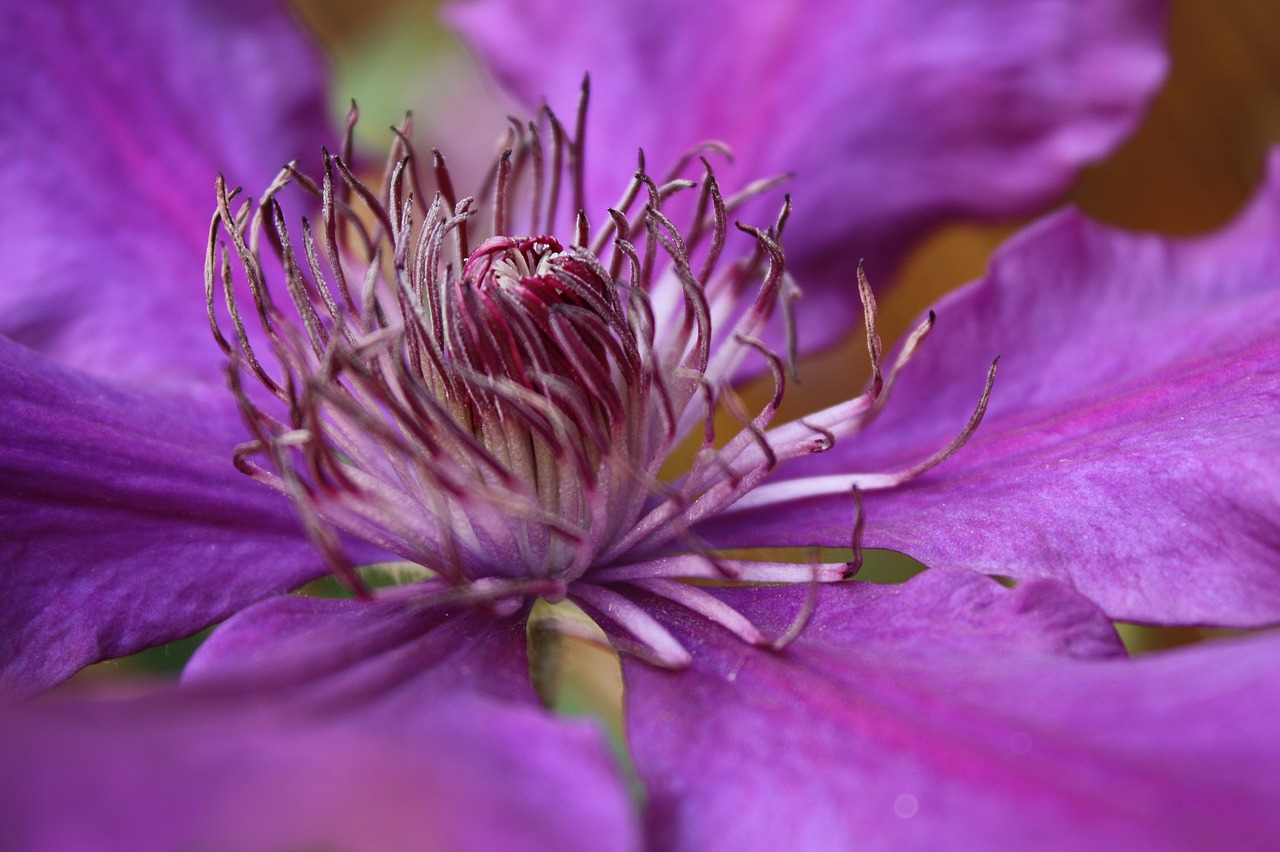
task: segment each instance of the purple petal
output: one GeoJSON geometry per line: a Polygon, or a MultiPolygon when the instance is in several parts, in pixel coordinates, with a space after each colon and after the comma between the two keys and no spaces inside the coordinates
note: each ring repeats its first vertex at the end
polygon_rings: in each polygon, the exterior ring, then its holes
{"type": "MultiPolygon", "coordinates": [[[[939,304],[937,326],[882,416],[869,431],[791,469],[791,475],[900,469],[946,443],[968,418],[991,358],[1002,358],[989,410],[976,435],[959,453],[909,486],[866,494],[867,545],[905,550],[931,566],[958,566],[1017,577],[1054,576],[1066,579],[1117,618],[1154,622],[1252,626],[1280,622],[1280,465],[1273,439],[1280,427],[1280,159],[1273,159],[1271,183],[1240,220],[1215,237],[1181,241],[1119,232],[1067,213],[1038,224],[999,253],[988,277],[939,304]]],[[[767,486],[703,533],[713,540],[747,544],[847,544],[852,511],[847,488],[832,480],[798,480],[785,486],[802,496],[777,504],[767,486]]]]}
{"type": "Polygon", "coordinates": [[[538,701],[530,685],[524,647],[523,620],[491,618],[465,608],[452,609],[424,604],[432,584],[420,584],[379,599],[364,601],[283,596],[264,601],[237,614],[214,631],[189,662],[183,680],[187,686],[222,689],[278,689],[289,692],[292,700],[325,703],[355,699],[368,704],[376,699],[389,706],[416,708],[460,688],[508,700],[534,704],[538,701]]]}
{"type": "MultiPolygon", "coordinates": [[[[43,707],[38,718],[7,719],[0,735],[0,757],[9,769],[0,784],[0,846],[27,849],[88,848],[110,850],[341,848],[354,850],[625,849],[636,847],[627,791],[597,727],[551,718],[537,706],[526,683],[527,698],[496,699],[489,684],[526,666],[521,621],[464,613],[442,621],[427,610],[288,598],[295,606],[289,619],[302,637],[337,641],[312,647],[317,657],[356,650],[375,668],[383,657],[413,657],[418,666],[398,686],[414,699],[389,703],[383,694],[348,692],[343,707],[301,705],[291,683],[278,691],[288,699],[274,701],[247,682],[228,695],[231,679],[134,702],[43,707]],[[399,646],[368,644],[386,620],[402,629],[399,646]],[[342,628],[365,631],[343,642],[342,628]]],[[[240,627],[256,632],[263,656],[273,655],[271,622],[287,646],[291,641],[278,608],[264,622],[240,627]]],[[[325,677],[343,680],[343,665],[334,665],[325,677]]]]}
{"type": "MultiPolygon", "coordinates": [[[[805,633],[782,653],[756,649],[654,600],[695,656],[692,669],[674,674],[627,661],[629,737],[650,797],[648,825],[655,848],[681,850],[756,848],[1011,849],[1040,848],[1266,848],[1280,840],[1280,742],[1273,731],[1280,695],[1275,662],[1280,636],[1267,636],[1135,659],[1055,652],[1054,647],[1073,647],[1072,634],[1100,640],[1107,625],[1099,612],[1060,583],[1034,580],[1011,592],[966,572],[932,571],[898,588],[852,584],[822,588],[819,608],[805,633]]],[[[804,590],[778,587],[716,592],[767,628],[779,629],[803,603],[804,590]]]]}
{"type": "Polygon", "coordinates": [[[293,588],[324,570],[285,500],[233,469],[231,451],[243,430],[231,408],[189,399],[166,399],[128,392],[58,366],[0,337],[0,408],[4,413],[4,440],[0,444],[0,585],[5,591],[0,613],[0,692],[31,693],[52,686],[87,664],[188,635],[258,599],[293,588]]]}
{"type": "Polygon", "coordinates": [[[0,105],[0,194],[9,212],[0,236],[6,274],[0,286],[0,332],[56,359],[100,375],[184,381],[193,378],[217,379],[221,355],[211,343],[201,294],[204,246],[214,205],[213,178],[220,171],[252,193],[261,192],[283,163],[327,141],[320,60],[279,4],[242,0],[212,3],[187,0],[157,4],[60,0],[48,3],[10,4],[0,28],[0,77],[9,83],[0,105]]]}
{"type": "MultiPolygon", "coordinates": [[[[884,280],[909,244],[940,221],[960,215],[1004,215],[1027,212],[1061,192],[1081,165],[1102,155],[1132,130],[1164,74],[1163,2],[940,2],[897,4],[827,0],[802,4],[617,0],[609,2],[480,0],[455,5],[451,16],[502,83],[531,106],[545,96],[560,115],[572,115],[579,82],[589,70],[592,88],[587,161],[595,209],[615,201],[634,167],[634,151],[642,146],[657,175],[694,144],[711,138],[726,141],[736,154],[730,186],[789,172],[796,209],[787,230],[788,261],[808,295],[799,305],[807,342],[842,331],[856,302],[852,265],[867,257],[872,279],[884,280]],[[844,310],[832,321],[828,310],[833,297],[844,296],[844,310]]],[[[776,213],[777,200],[741,215],[744,221],[768,224],[776,213]]]]}

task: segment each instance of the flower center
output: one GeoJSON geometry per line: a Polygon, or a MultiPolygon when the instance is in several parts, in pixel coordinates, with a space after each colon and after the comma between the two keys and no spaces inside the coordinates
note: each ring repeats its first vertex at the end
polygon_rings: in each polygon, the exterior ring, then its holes
{"type": "MultiPolygon", "coordinates": [[[[754,643],[770,641],[708,593],[678,579],[802,582],[843,579],[857,568],[861,514],[851,526],[855,558],[848,564],[812,565],[731,560],[716,554],[697,537],[698,523],[730,507],[787,498],[790,482],[756,487],[780,462],[817,452],[861,428],[882,409],[895,376],[929,331],[932,316],[906,341],[893,368],[882,375],[872,293],[859,269],[873,377],[864,395],[807,419],[770,429],[785,387],[784,359],[760,341],[778,307],[791,338],[789,303],[797,291],[785,271],[781,237],[791,203],[768,229],[728,226],[731,211],[776,183],[761,181],[724,198],[701,148],[692,152],[660,183],[640,166],[594,231],[583,209],[582,111],[572,136],[546,108],[535,122],[514,127],[481,197],[458,199],[441,155],[424,175],[402,126],[379,191],[364,184],[350,169],[350,130],[343,157],[325,153],[318,181],[290,164],[256,203],[235,201],[220,176],[206,259],[206,299],[213,336],[228,357],[230,384],[253,437],[234,454],[239,469],[287,495],[332,569],[359,593],[363,583],[346,556],[353,537],[438,574],[434,589],[470,602],[516,602],[534,594],[555,600],[567,594],[612,622],[665,664],[680,665],[688,654],[615,588],[629,584],[679,602],[754,643]],[[774,396],[753,416],[731,387],[746,358],[762,359],[774,378],[774,396]],[[302,206],[319,206],[321,221],[290,230],[280,197],[297,189],[312,196],[302,206]],[[698,449],[675,479],[660,475],[673,449],[685,442],[698,449]],[[704,167],[698,181],[680,176],[695,159],[704,167]],[[721,262],[731,248],[742,248],[736,261],[721,262]],[[724,436],[725,416],[739,428],[724,436]]],[[[938,464],[966,441],[983,414],[995,367],[973,417],[952,443],[903,472],[834,475],[813,486],[857,499],[859,490],[892,487],[938,464]]]]}
{"type": "Polygon", "coordinates": [[[702,420],[711,451],[714,413],[742,359],[759,350],[780,377],[779,359],[754,340],[787,288],[777,230],[754,231],[751,253],[725,269],[718,263],[728,236],[728,208],[706,163],[702,182],[673,177],[659,185],[640,167],[594,235],[582,209],[582,148],[546,109],[537,121],[517,129],[481,199],[456,198],[442,157],[434,157],[434,199],[425,205],[419,166],[402,128],[380,192],[361,183],[344,158],[325,155],[322,176],[314,181],[291,164],[255,205],[245,201],[236,211],[222,179],[206,262],[206,293],[214,337],[229,356],[234,391],[255,438],[236,453],[241,469],[289,495],[322,551],[354,586],[359,580],[347,564],[340,533],[366,540],[463,586],[486,579],[570,582],[631,550],[638,540],[682,536],[688,523],[671,507],[685,507],[724,472],[701,464],[687,492],[659,480],[659,469],[676,443],[702,420]],[[295,241],[279,199],[290,184],[319,198],[323,225],[314,229],[304,217],[295,241]],[[683,234],[662,210],[672,196],[697,189],[683,234]],[[572,233],[557,235],[553,225],[572,203],[572,233]],[[472,246],[482,218],[490,218],[489,234],[472,246]],[[717,334],[712,318],[735,320],[717,334]]]}
{"type": "Polygon", "coordinates": [[[634,364],[639,360],[611,279],[595,258],[585,251],[565,251],[554,237],[521,238],[498,236],[489,238],[467,257],[448,305],[445,351],[451,360],[495,381],[507,381],[546,400],[581,391],[580,405],[563,407],[570,426],[581,436],[597,461],[616,425],[626,416],[623,390],[633,376],[613,376],[606,342],[620,350],[626,363],[634,364]]]}

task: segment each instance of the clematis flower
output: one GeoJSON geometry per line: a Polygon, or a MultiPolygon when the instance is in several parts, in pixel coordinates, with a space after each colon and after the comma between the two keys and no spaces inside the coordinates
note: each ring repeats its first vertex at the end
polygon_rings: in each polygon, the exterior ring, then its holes
{"type": "MultiPolygon", "coordinates": [[[[5,100],[3,195],[19,215],[0,234],[6,265],[0,295],[0,332],[53,364],[11,347],[4,514],[15,521],[7,567],[16,593],[3,614],[4,684],[12,690],[38,693],[85,665],[181,637],[255,600],[295,587],[325,570],[286,507],[230,469],[225,460],[246,435],[225,389],[224,356],[210,341],[204,302],[191,296],[192,283],[203,280],[211,176],[221,171],[249,189],[267,186],[284,162],[317,150],[326,138],[319,59],[278,8],[186,3],[140,18],[135,10],[68,2],[7,11],[2,77],[20,83],[5,100]],[[91,143],[67,126],[68,116],[92,116],[98,133],[91,143]],[[154,565],[199,563],[195,575],[154,565]],[[57,655],[23,654],[23,648],[59,647],[57,655]],[[84,51],[58,51],[61,44],[85,45],[84,51]]],[[[1035,115],[1040,132],[956,133],[982,151],[993,182],[1028,139],[1041,141],[1113,118],[1107,138],[1114,142],[1135,119],[1163,67],[1157,14],[1145,13],[1085,39],[1043,54],[1039,48],[1062,38],[1064,19],[1093,27],[1100,15],[1075,13],[1071,4],[1048,4],[1029,18],[975,2],[970,27],[955,32],[1014,53],[980,77],[958,76],[966,93],[1005,89],[1011,119],[1035,115]],[[1130,62],[1108,63],[1109,56],[1138,58],[1147,75],[1136,79],[1130,62]],[[1063,79],[1097,80],[1098,87],[1059,87],[1063,79]],[[1010,72],[1043,61],[1042,76],[1010,72]],[[1085,93],[1075,108],[1061,108],[1072,91],[1085,93]],[[1076,75],[1077,61],[1099,71],[1076,75]]],[[[763,158],[752,154],[771,134],[730,138],[739,159],[758,159],[763,178],[806,164],[836,167],[858,153],[842,145],[839,157],[813,147],[763,158]]],[[[634,148],[600,139],[584,166],[584,186],[595,186],[604,172],[621,187],[635,170],[634,148]]],[[[610,98],[661,112],[666,101],[642,90],[600,93],[612,66],[596,68],[596,114],[614,110],[610,98]]],[[[853,217],[860,206],[833,203],[822,207],[831,222],[846,221],[849,244],[870,242],[853,217]]],[[[854,96],[866,79],[852,73],[832,80],[822,102],[854,96]]],[[[779,104],[782,115],[808,120],[807,85],[779,104]]],[[[710,131],[701,129],[679,142],[656,141],[667,164],[710,131]]],[[[1028,204],[1047,188],[1034,182],[1010,194],[1010,209],[1028,204]]],[[[843,270],[838,291],[852,305],[859,303],[851,268],[843,270]]],[[[946,58],[924,42],[916,60],[929,68],[946,58]]],[[[871,184],[849,184],[854,195],[877,197],[881,168],[871,184]]],[[[918,168],[955,144],[940,136],[940,148],[922,150],[918,168]]],[[[969,52],[936,78],[974,69],[969,52]]],[[[576,94],[583,69],[600,63],[573,61],[572,91],[576,94]]],[[[822,323],[809,320],[801,343],[823,336],[822,323]]],[[[734,49],[723,60],[758,62],[758,55],[734,49]]],[[[895,105],[882,118],[918,123],[895,105]]],[[[622,20],[650,20],[617,5],[622,20]]],[[[1066,162],[1078,163],[1089,152],[1076,150],[1066,162]]]]}
{"type": "MultiPolygon", "coordinates": [[[[754,196],[724,197],[710,166],[692,159],[694,179],[655,180],[628,162],[614,214],[586,215],[592,146],[548,112],[517,130],[480,203],[455,193],[442,160],[426,163],[397,141],[384,192],[369,191],[342,156],[325,155],[315,178],[297,164],[272,183],[267,167],[298,118],[282,108],[244,171],[269,189],[252,205],[219,182],[212,229],[145,205],[125,209],[136,244],[104,239],[92,267],[21,242],[36,264],[5,285],[19,342],[1,341],[7,540],[3,642],[6,686],[34,694],[89,661],[178,636],[237,610],[191,661],[182,690],[135,702],[18,709],[0,744],[11,773],[0,787],[9,846],[272,847],[327,843],[354,848],[653,847],[1023,845],[1050,837],[1075,845],[1260,845],[1277,836],[1274,635],[1128,661],[1107,618],[1122,615],[1167,623],[1274,623],[1274,472],[1263,440],[1275,416],[1275,182],[1223,236],[1181,243],[1114,233],[1064,213],[1010,244],[989,277],[942,304],[882,368],[870,287],[859,281],[875,375],[865,395],[792,425],[771,426],[778,399],[744,413],[727,383],[743,358],[760,358],[783,390],[786,360],[756,338],[789,293],[790,209],[745,235],[742,257],[727,250],[730,211],[754,196]],[[641,819],[591,728],[544,716],[527,681],[523,623],[532,597],[577,599],[626,650],[628,739],[646,798],[641,819]],[[853,567],[730,559],[719,548],[823,544],[859,548],[858,494],[864,494],[866,540],[915,548],[939,566],[900,588],[842,580],[853,567]],[[369,594],[362,585],[363,542],[435,573],[429,580],[369,594]],[[133,259],[206,268],[206,296],[188,310],[178,281],[132,288],[133,259]],[[332,568],[366,596],[349,602],[272,595],[332,568]],[[693,462],[674,478],[662,468],[685,433],[700,438],[693,462]],[[91,300],[60,306],[36,294],[78,292],[87,269],[103,277],[91,300]],[[740,425],[726,443],[711,434],[718,402],[740,425]],[[969,568],[1029,578],[1008,590],[969,568]],[[209,359],[230,363],[230,391],[213,381],[209,359]],[[1199,593],[1209,542],[1215,583],[1199,593]],[[207,357],[185,346],[213,329],[207,357]],[[136,334],[140,318],[158,321],[154,339],[136,334]],[[994,396],[988,360],[1005,355],[994,396]],[[158,222],[178,232],[151,244],[158,222]],[[432,174],[440,195],[418,188],[432,174]]],[[[266,101],[298,95],[253,61],[306,52],[271,12],[222,4],[147,18],[169,34],[245,21],[235,51],[218,51],[217,80],[244,73],[266,101]]],[[[123,39],[55,6],[21,13],[12,57],[41,43],[123,39]]],[[[34,67],[98,85],[163,80],[164,75],[75,75],[88,50],[34,67]]],[[[73,185],[59,173],[21,171],[7,177],[30,204],[73,185]]],[[[30,101],[74,166],[86,168],[55,107],[30,101]]],[[[107,124],[105,159],[135,151],[138,121],[107,124]]],[[[76,207],[63,230],[32,216],[22,227],[46,239],[99,213],[76,207]]],[[[170,168],[134,188],[176,205],[170,168]]]]}

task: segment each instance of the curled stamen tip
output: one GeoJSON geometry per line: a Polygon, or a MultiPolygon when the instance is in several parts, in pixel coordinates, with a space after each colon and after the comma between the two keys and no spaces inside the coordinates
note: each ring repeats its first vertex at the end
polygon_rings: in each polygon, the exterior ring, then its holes
{"type": "MultiPolygon", "coordinates": [[[[735,160],[735,156],[733,148],[726,143],[716,140],[710,140],[704,144],[704,149],[718,153],[723,156],[728,163],[733,164],[735,160]]],[[[700,158],[709,168],[710,167],[705,158],[700,158]]]]}
{"type": "Polygon", "coordinates": [[[811,441],[809,452],[813,454],[826,452],[835,446],[836,442],[835,435],[828,429],[811,424],[802,419],[799,424],[814,431],[815,435],[811,441]]]}

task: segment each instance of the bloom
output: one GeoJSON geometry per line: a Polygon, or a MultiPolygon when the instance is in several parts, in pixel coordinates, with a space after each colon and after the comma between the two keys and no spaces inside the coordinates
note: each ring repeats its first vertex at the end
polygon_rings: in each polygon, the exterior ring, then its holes
{"type": "MultiPolygon", "coordinates": [[[[1265,667],[1274,641],[1264,636],[1239,647],[1125,662],[1104,613],[1056,580],[1030,580],[1011,591],[955,567],[930,572],[900,589],[836,583],[818,591],[809,627],[782,652],[756,649],[713,619],[633,588],[626,596],[657,625],[623,614],[649,652],[681,649],[692,659],[682,673],[628,661],[630,739],[650,799],[643,818],[655,845],[688,848],[782,841],[814,845],[870,836],[924,845],[943,837],[1014,845],[1047,824],[1079,841],[1153,844],[1228,830],[1249,841],[1276,831],[1269,807],[1276,744],[1265,724],[1277,695],[1265,667]],[[1230,737],[1209,729],[1224,717],[1230,737]]],[[[1027,258],[1054,257],[1056,247],[1078,262],[1071,287],[1038,295],[1051,317],[1099,310],[1114,324],[1134,282],[1174,282],[1179,298],[1140,301],[1145,338],[1086,348],[1076,339],[1032,329],[1042,349],[1021,341],[1006,351],[1006,368],[1021,350],[1014,396],[996,395],[1001,441],[987,446],[978,473],[998,466],[1021,493],[1054,505],[1056,479],[1031,476],[999,452],[1042,463],[1034,450],[1074,462],[1075,476],[1134,487],[1160,524],[1182,505],[1169,497],[1199,486],[1221,509],[1195,530],[1226,533],[1215,543],[1239,558],[1222,572],[1243,588],[1273,552],[1263,509],[1274,494],[1241,489],[1234,476],[1245,458],[1265,459],[1256,433],[1267,422],[1275,359],[1266,271],[1272,268],[1273,191],[1227,234],[1203,244],[1175,245],[1113,233],[1066,215],[1010,248],[999,273],[948,302],[939,332],[899,375],[893,444],[869,443],[866,459],[905,463],[935,449],[945,419],[918,416],[966,392],[961,382],[922,382],[949,363],[932,357],[944,328],[973,336],[946,350],[951,363],[987,357],[992,336],[1020,330],[997,309],[1026,297],[1048,265],[1027,258]],[[1186,444],[1133,440],[1122,428],[1141,416],[1145,434],[1168,435],[1189,416],[1198,440],[1186,444]],[[1244,377],[1233,384],[1191,380],[1201,374],[1244,377]],[[1238,320],[1258,319],[1242,340],[1238,320]]],[[[261,753],[313,754],[317,742],[339,743],[325,768],[395,771],[435,795],[450,793],[431,763],[507,783],[465,785],[424,817],[435,824],[478,801],[498,802],[474,831],[521,824],[508,807],[534,801],[535,826],[567,823],[586,809],[618,847],[636,840],[618,778],[608,772],[598,741],[539,715],[523,675],[519,613],[408,606],[397,597],[344,603],[291,597],[272,598],[232,619],[204,648],[187,673],[191,711],[161,699],[154,711],[80,710],[136,736],[167,714],[172,727],[152,732],[164,768],[204,765],[176,742],[253,744],[225,764],[222,783],[174,794],[175,813],[241,815],[263,782],[261,753]],[[550,802],[533,796],[541,773],[560,771],[571,794],[550,802]]],[[[15,443],[4,451],[6,509],[17,508],[23,546],[6,566],[23,594],[4,610],[8,682],[34,692],[94,655],[155,641],[218,617],[325,568],[290,529],[283,502],[247,486],[218,456],[229,449],[232,430],[211,389],[195,389],[197,401],[165,396],[158,386],[122,389],[64,368],[6,341],[2,380],[15,443]]],[[[411,419],[387,420],[405,399],[363,365],[397,369],[387,357],[395,324],[361,309],[363,345],[315,347],[307,335],[325,300],[315,291],[288,289],[278,303],[242,298],[239,315],[279,328],[277,348],[248,329],[224,338],[248,377],[248,349],[283,354],[287,374],[279,396],[240,382],[241,406],[259,430],[252,450],[303,508],[351,532],[368,532],[341,479],[376,473],[360,483],[365,493],[414,480],[379,459],[407,431],[411,419]],[[297,311],[299,337],[274,324],[276,307],[297,311]],[[317,413],[330,417],[329,452],[316,439],[317,413]],[[404,424],[404,432],[377,432],[377,421],[404,424]]],[[[512,296],[577,319],[546,335],[498,334],[478,322],[475,334],[459,334],[449,362],[463,361],[465,387],[500,398],[533,440],[539,408],[493,372],[537,362],[539,387],[595,387],[567,424],[545,414],[550,436],[576,428],[585,453],[613,451],[596,433],[632,418],[660,427],[651,396],[629,409],[634,383],[595,383],[587,367],[602,349],[624,353],[627,324],[588,340],[580,329],[600,327],[599,271],[547,240],[490,243],[471,264],[472,298],[488,297],[496,320],[516,316],[499,299],[512,296]]],[[[786,542],[788,535],[844,544],[851,522],[851,475],[841,442],[823,457],[839,481],[785,480],[687,527],[712,544],[786,542]]],[[[1138,583],[1091,586],[1134,598],[1155,618],[1183,618],[1185,601],[1225,615],[1235,604],[1217,596],[1197,601],[1191,571],[1170,571],[1188,541],[1165,536],[1166,551],[1141,546],[1151,528],[1130,523],[1103,528],[1129,549],[1138,583]],[[1160,579],[1165,591],[1141,597],[1133,586],[1160,579]]],[[[111,777],[113,760],[86,759],[54,720],[47,738],[70,747],[5,751],[22,757],[34,782],[6,792],[9,801],[41,803],[12,824],[51,844],[48,832],[66,804],[54,794],[73,755],[88,778],[111,777]]],[[[82,347],[93,339],[69,333],[23,338],[58,358],[95,366],[97,373],[200,377],[199,357],[182,349],[169,364],[122,329],[105,328],[91,359],[82,347]]],[[[766,588],[697,591],[705,611],[719,603],[745,615],[762,636],[783,636],[810,592],[766,588]]],[[[275,844],[294,839],[273,808],[254,811],[255,820],[176,820],[160,842],[275,844]]],[[[1012,559],[990,549],[1005,541],[976,529],[961,544],[1009,572],[1078,567],[1026,531],[1042,528],[1040,511],[1022,517],[1012,559]]],[[[513,561],[442,559],[473,587],[533,563],[571,580],[579,552],[517,540],[513,561]]],[[[869,537],[895,515],[936,509],[943,481],[957,494],[981,493],[947,468],[868,503],[869,537]]],[[[555,494],[496,476],[481,502],[516,509],[515,521],[555,494]]],[[[375,516],[383,531],[404,538],[423,505],[391,499],[375,516]]],[[[227,192],[220,222],[232,256],[249,268],[274,252],[240,252],[241,224],[227,192]]],[[[167,779],[143,771],[113,810],[150,800],[167,779]]],[[[418,799],[365,801],[420,829],[418,799]]],[[[398,839],[360,835],[348,813],[323,817],[353,845],[398,839]]],[[[491,513],[449,528],[503,541],[491,513]]],[[[360,309],[401,292],[375,283],[360,292],[360,309]]],[[[316,765],[289,759],[288,786],[312,779],[316,765]]],[[[1048,517],[1085,518],[1094,525],[1109,519],[1085,506],[1048,517]]],[[[972,406],[986,366],[965,363],[972,406]]],[[[820,427],[800,429],[807,448],[826,443],[820,427]]],[[[184,342],[190,328],[172,317],[161,327],[184,342]]],[[[342,340],[336,313],[313,327],[342,340]]],[[[46,307],[29,313],[59,330],[58,314],[46,307]]],[[[283,250],[278,280],[296,283],[283,250]]],[[[1100,500],[1097,489],[1072,489],[1079,500],[1100,500]]],[[[743,452],[764,452],[750,428],[743,452]]],[[[262,221],[274,229],[278,207],[268,203],[262,221]]],[[[389,216],[384,231],[410,235],[389,216]]]]}
{"type": "MultiPolygon", "coordinates": [[[[688,664],[688,653],[621,590],[639,589],[678,602],[754,644],[769,644],[765,637],[707,592],[678,580],[789,582],[841,579],[857,570],[859,518],[851,522],[855,564],[828,566],[730,559],[700,544],[697,528],[741,500],[781,463],[826,450],[875,420],[897,377],[933,326],[927,319],[885,376],[869,284],[859,271],[874,378],[863,396],[785,427],[770,428],[785,388],[784,360],[757,339],[775,312],[785,313],[794,294],[781,243],[790,201],[769,230],[737,225],[755,241],[747,255],[725,263],[730,214],[769,183],[725,200],[705,156],[699,182],[681,177],[679,164],[661,184],[645,172],[644,153],[620,200],[594,229],[582,206],[586,83],[572,132],[550,111],[522,127],[495,164],[490,192],[458,200],[443,156],[433,155],[437,192],[429,206],[420,194],[424,169],[400,129],[383,186],[375,191],[360,181],[341,157],[326,156],[320,181],[290,165],[257,202],[237,206],[221,179],[206,261],[206,301],[214,338],[231,359],[231,386],[255,438],[235,451],[239,468],[290,498],[321,553],[355,591],[364,591],[333,530],[385,549],[437,578],[415,602],[511,604],[535,594],[555,601],[567,596],[616,625],[615,641],[635,643],[650,659],[672,667],[688,664]],[[728,384],[748,356],[760,357],[774,374],[774,398],[752,414],[728,384]],[[294,181],[321,200],[320,225],[291,234],[281,196],[294,181]],[[698,432],[702,438],[692,465],[669,482],[661,474],[674,450],[698,432]],[[685,229],[667,213],[696,190],[685,229]],[[738,433],[718,436],[717,415],[737,418],[738,433]],[[223,332],[218,303],[225,302],[229,331],[223,332]],[[268,244],[283,269],[272,275],[268,244]],[[245,284],[238,288],[232,258],[237,259],[245,284]]],[[[974,412],[956,425],[958,436],[899,470],[850,478],[846,492],[856,500],[858,486],[885,488],[914,479],[955,452],[981,422],[996,371],[993,363],[974,412]]]]}
{"type": "MultiPolygon", "coordinates": [[[[319,61],[280,10],[180,5],[142,20],[125,9],[67,3],[15,12],[3,76],[23,83],[3,105],[15,132],[6,137],[5,197],[24,214],[0,236],[6,258],[1,330],[14,341],[63,365],[111,381],[107,388],[13,350],[5,515],[25,521],[12,535],[22,548],[9,556],[15,602],[2,613],[6,688],[30,694],[59,682],[84,664],[178,638],[255,600],[296,586],[324,570],[282,501],[271,502],[225,464],[227,450],[242,439],[242,425],[226,399],[219,350],[208,345],[208,320],[189,283],[200,280],[205,251],[209,176],[224,170],[245,187],[266,187],[281,165],[325,139],[319,61]],[[66,116],[94,115],[102,132],[91,146],[69,129],[66,116]],[[48,44],[99,43],[93,53],[57,54],[48,44]],[[199,563],[199,575],[151,568],[160,564],[199,563]],[[57,656],[23,654],[22,648],[59,646],[57,656]],[[92,195],[69,191],[75,186],[94,186],[92,195]],[[48,154],[59,169],[38,168],[48,154]]],[[[1006,61],[964,87],[977,91],[1016,78],[1010,99],[1041,119],[1046,131],[1128,114],[1111,126],[1111,139],[1124,131],[1163,67],[1156,20],[1049,54],[1065,63],[1046,76],[1009,76],[1006,61]],[[1112,52],[1145,57],[1124,98],[1100,95],[1071,110],[1056,108],[1060,79],[1112,52]]],[[[612,181],[635,168],[630,144],[593,146],[593,161],[612,181]]],[[[1063,21],[1056,8],[1045,8],[1040,38],[1027,40],[1023,63],[1034,64],[1043,40],[1057,38],[1063,21]]],[[[637,90],[606,93],[595,114],[618,99],[662,112],[662,96],[637,90]]],[[[824,80],[824,102],[854,95],[867,78],[853,74],[824,80]]],[[[1029,135],[1008,131],[981,160],[1001,164],[1029,135]]],[[[1003,18],[979,3],[969,32],[1000,31],[1003,18]]],[[[797,154],[816,168],[846,162],[847,147],[838,159],[803,147],[797,154]]],[[[739,157],[773,136],[763,131],[733,140],[739,157]]],[[[758,174],[774,175],[798,164],[779,158],[759,162],[758,174]]],[[[859,205],[823,205],[833,220],[860,210],[859,205]]],[[[810,114],[806,99],[786,100],[796,121],[810,114]]],[[[883,120],[920,123],[890,103],[883,120]]],[[[1035,183],[1009,201],[1018,207],[1044,188],[1035,183]]],[[[806,339],[823,336],[824,321],[807,319],[806,339]]],[[[846,276],[843,287],[825,290],[856,304],[846,276]]],[[[666,161],[701,139],[675,141],[666,161]]],[[[1016,56],[1023,39],[995,37],[1016,56]]],[[[572,91],[576,93],[584,63],[573,62],[572,91]]],[[[759,61],[753,52],[729,51],[737,61],[759,61]]],[[[937,54],[925,43],[918,61],[927,63],[937,54]]],[[[875,196],[878,174],[861,193],[875,196]]],[[[650,79],[643,67],[631,80],[650,79]]],[[[623,20],[638,19],[617,5],[623,20]]]]}

